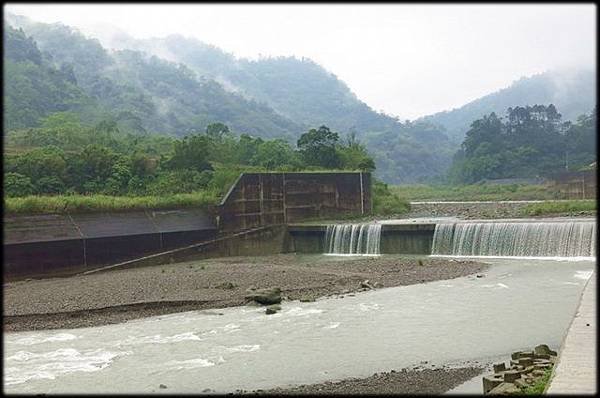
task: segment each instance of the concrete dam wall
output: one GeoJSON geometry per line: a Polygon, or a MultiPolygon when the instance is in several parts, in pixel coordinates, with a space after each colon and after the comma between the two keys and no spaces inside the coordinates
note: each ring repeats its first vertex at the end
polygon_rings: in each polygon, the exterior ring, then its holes
{"type": "Polygon", "coordinates": [[[214,239],[217,231],[213,218],[201,209],[172,209],[101,213],[24,215],[4,216],[4,277],[18,277],[70,273],[83,270],[93,266],[114,263],[152,253],[192,244],[199,241],[214,239]]]}
{"type": "Polygon", "coordinates": [[[309,219],[328,218],[332,219],[352,215],[366,215],[371,213],[372,208],[371,185],[371,173],[349,172],[325,173],[243,173],[221,202],[217,223],[220,232],[234,232],[262,226],[293,223],[309,219]]]}
{"type": "MultiPolygon", "coordinates": [[[[379,252],[383,254],[419,254],[430,255],[431,251],[436,224],[430,223],[424,223],[420,224],[381,224],[380,245],[379,252]]],[[[328,253],[326,234],[327,232],[327,225],[288,225],[288,232],[291,237],[291,250],[300,253],[328,253]]]]}
{"type": "MultiPolygon", "coordinates": [[[[32,215],[4,215],[4,276],[10,278],[66,275],[119,263],[206,242],[214,242],[193,250],[204,250],[203,256],[211,256],[260,254],[249,250],[252,239],[261,238],[256,248],[266,248],[265,233],[245,234],[243,240],[232,236],[242,231],[317,218],[369,214],[372,206],[370,173],[338,172],[334,173],[243,173],[233,185],[214,213],[198,208],[183,209],[32,215]]],[[[287,250],[288,244],[277,243],[279,251],[287,250]]],[[[276,249],[269,246],[268,253],[276,249]]]]}

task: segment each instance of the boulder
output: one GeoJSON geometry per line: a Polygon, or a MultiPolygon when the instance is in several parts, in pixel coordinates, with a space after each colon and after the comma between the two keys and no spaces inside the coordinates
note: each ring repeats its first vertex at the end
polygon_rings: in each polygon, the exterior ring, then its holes
{"type": "Polygon", "coordinates": [[[266,308],[265,312],[267,315],[274,314],[281,310],[281,306],[278,304],[273,304],[275,305],[270,305],[266,308]]]}
{"type": "Polygon", "coordinates": [[[245,298],[252,300],[260,304],[266,305],[277,304],[281,303],[281,292],[280,288],[268,288],[266,289],[251,289],[247,290],[245,298]]]}
{"type": "Polygon", "coordinates": [[[360,282],[360,288],[367,289],[371,289],[375,288],[371,285],[369,280],[365,280],[365,281],[360,282]]]}

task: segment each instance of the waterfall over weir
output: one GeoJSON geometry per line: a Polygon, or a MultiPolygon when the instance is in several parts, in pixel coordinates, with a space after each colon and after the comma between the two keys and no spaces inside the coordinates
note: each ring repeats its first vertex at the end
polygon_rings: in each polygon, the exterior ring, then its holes
{"type": "Polygon", "coordinates": [[[381,224],[334,224],[327,226],[325,241],[325,246],[326,254],[341,255],[380,255],[381,224]]]}
{"type": "Polygon", "coordinates": [[[543,257],[596,257],[596,223],[591,221],[569,221],[567,222],[462,222],[437,224],[434,233],[432,249],[432,255],[477,256],[543,257]]]}

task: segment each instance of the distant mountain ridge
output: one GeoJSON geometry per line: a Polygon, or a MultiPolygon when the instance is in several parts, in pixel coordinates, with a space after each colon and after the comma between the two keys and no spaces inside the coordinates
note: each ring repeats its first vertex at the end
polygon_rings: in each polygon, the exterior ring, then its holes
{"type": "Polygon", "coordinates": [[[433,123],[444,127],[449,138],[455,142],[461,142],[471,123],[485,115],[494,112],[499,116],[503,116],[509,107],[533,105],[538,104],[554,104],[562,116],[563,120],[575,121],[577,117],[584,113],[589,113],[596,104],[596,72],[592,70],[581,69],[577,70],[550,71],[528,77],[523,77],[513,83],[508,87],[470,102],[458,108],[426,116],[419,119],[423,121],[433,123]]]}
{"type": "MultiPolygon", "coordinates": [[[[75,29],[61,24],[46,24],[34,22],[24,17],[6,14],[4,19],[34,39],[43,56],[45,65],[71,77],[72,89],[86,98],[87,105],[72,109],[85,109],[84,118],[97,119],[100,113],[114,115],[121,126],[142,132],[151,131],[167,134],[182,135],[203,131],[206,125],[213,122],[225,122],[234,132],[269,138],[280,137],[292,142],[310,128],[326,125],[343,136],[353,132],[364,143],[375,158],[378,177],[389,183],[415,182],[438,178],[445,174],[471,122],[493,111],[501,115],[511,106],[553,102],[565,117],[572,118],[591,109],[595,103],[595,76],[590,90],[590,73],[576,73],[567,82],[556,76],[523,78],[507,88],[469,103],[460,108],[427,116],[405,124],[391,116],[376,112],[356,96],[345,83],[310,59],[290,57],[263,58],[256,60],[238,58],[214,46],[179,35],[148,39],[136,39],[121,31],[111,32],[100,40],[85,36],[75,29]]],[[[15,88],[4,96],[22,107],[32,106],[39,117],[54,109],[39,110],[22,98],[21,92],[15,88]]],[[[18,71],[25,80],[33,78],[26,67],[18,71]]],[[[27,123],[34,123],[35,115],[27,123]]]]}

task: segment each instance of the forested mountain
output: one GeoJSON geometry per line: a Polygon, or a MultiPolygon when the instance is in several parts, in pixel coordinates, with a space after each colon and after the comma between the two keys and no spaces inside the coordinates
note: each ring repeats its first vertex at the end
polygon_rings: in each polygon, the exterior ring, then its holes
{"type": "Polygon", "coordinates": [[[292,143],[309,128],[325,125],[344,136],[354,132],[376,158],[377,174],[387,182],[415,181],[442,174],[450,164],[453,149],[448,146],[448,140],[440,130],[426,123],[406,125],[389,116],[375,112],[355,96],[343,82],[311,60],[281,57],[254,61],[238,59],[218,49],[195,40],[176,36],[153,40],[135,40],[121,33],[117,50],[107,50],[95,39],[88,38],[72,28],[59,24],[34,23],[26,18],[8,15],[8,21],[20,27],[33,38],[54,67],[72,71],[79,87],[105,109],[114,113],[120,127],[142,132],[147,131],[178,135],[201,131],[211,122],[225,122],[236,134],[245,133],[260,137],[281,137],[292,143]]]}
{"type": "Polygon", "coordinates": [[[80,113],[86,113],[93,109],[98,111],[98,104],[81,89],[77,84],[70,69],[66,68],[55,68],[39,50],[34,42],[25,35],[23,31],[5,27],[4,32],[4,120],[3,127],[5,131],[26,127],[37,126],[42,118],[54,112],[74,111],[80,113]]]}
{"type": "Polygon", "coordinates": [[[596,74],[594,70],[576,70],[552,71],[528,77],[524,77],[514,82],[511,86],[473,101],[459,108],[434,114],[421,118],[420,120],[443,126],[449,138],[456,143],[462,142],[473,121],[493,112],[503,116],[507,108],[512,107],[539,104],[554,104],[561,113],[564,121],[575,121],[579,115],[590,112],[596,106],[596,74]]]}
{"type": "MultiPolygon", "coordinates": [[[[208,124],[217,121],[227,124],[236,131],[263,137],[277,137],[294,139],[305,127],[278,114],[266,105],[229,92],[214,80],[200,79],[186,66],[175,64],[141,52],[128,50],[109,52],[96,40],[87,38],[77,31],[60,24],[46,24],[30,23],[25,25],[25,33],[31,35],[35,41],[27,41],[33,46],[37,46],[43,55],[41,62],[46,69],[56,69],[69,74],[72,84],[80,88],[86,96],[96,101],[102,109],[112,113],[120,127],[140,132],[155,132],[182,135],[204,130],[208,124]]],[[[43,110],[35,108],[39,102],[33,92],[19,91],[13,83],[7,85],[6,97],[27,105],[43,116],[43,110]]],[[[13,126],[24,127],[36,125],[35,121],[17,120],[13,126]]],[[[27,75],[27,79],[33,79],[29,70],[21,69],[15,75],[27,75]]],[[[8,33],[5,38],[12,43],[16,36],[8,33]]],[[[9,82],[14,82],[15,73],[6,76],[9,82]]],[[[11,30],[11,26],[5,25],[5,30],[11,30]]],[[[83,117],[86,122],[90,117],[83,117]]]]}
{"type": "Polygon", "coordinates": [[[496,179],[522,177],[550,177],[554,174],[566,170],[577,170],[597,160],[596,148],[597,136],[596,124],[597,116],[595,108],[590,114],[580,115],[575,123],[563,122],[560,114],[551,103],[547,106],[542,105],[508,108],[504,117],[491,113],[473,122],[460,149],[457,153],[450,171],[451,180],[460,183],[473,183],[486,179],[496,179]]]}
{"type": "Polygon", "coordinates": [[[149,132],[180,136],[204,131],[209,124],[219,122],[226,124],[236,136],[244,133],[263,138],[282,138],[293,145],[305,131],[324,125],[339,133],[342,140],[352,134],[365,145],[375,160],[377,176],[389,183],[439,180],[447,173],[452,160],[472,122],[492,112],[502,116],[508,107],[553,103],[563,115],[563,120],[574,120],[576,116],[590,111],[595,103],[595,76],[593,72],[575,72],[569,75],[552,72],[519,80],[509,87],[454,110],[403,123],[393,117],[376,112],[357,98],[343,81],[311,60],[292,57],[261,58],[257,60],[239,58],[198,40],[177,35],[141,40],[117,31],[101,36],[102,42],[61,24],[43,24],[10,14],[6,16],[8,22],[23,29],[25,36],[21,38],[21,53],[12,51],[6,77],[5,129],[36,126],[41,118],[55,111],[76,111],[84,123],[94,124],[110,115],[122,131],[149,132]],[[36,50],[41,54],[41,63],[34,62],[36,50]],[[53,70],[52,79],[45,76],[53,70]],[[18,57],[31,58],[25,62],[18,57]]]}

